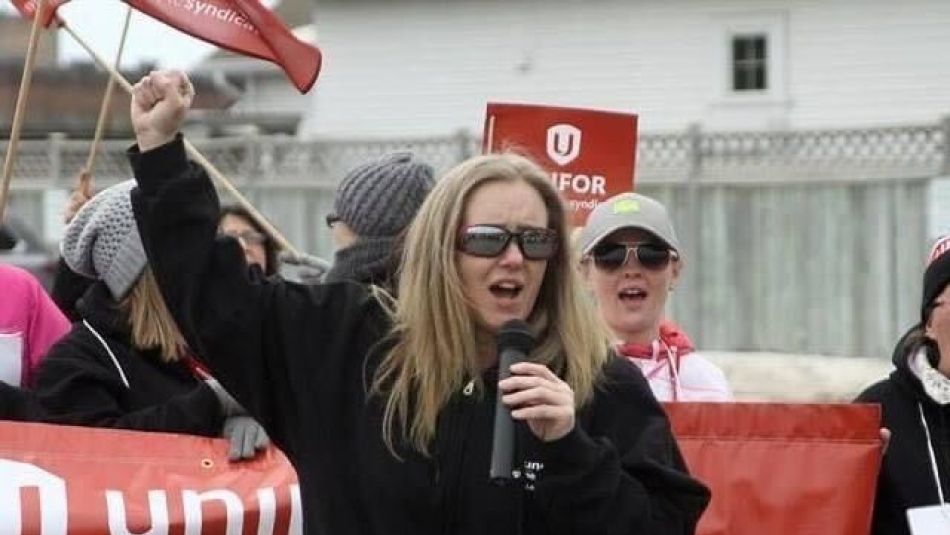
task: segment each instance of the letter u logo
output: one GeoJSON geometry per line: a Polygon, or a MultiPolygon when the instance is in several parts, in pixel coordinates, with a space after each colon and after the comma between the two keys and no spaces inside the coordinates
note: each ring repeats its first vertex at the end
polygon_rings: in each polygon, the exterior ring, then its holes
{"type": "Polygon", "coordinates": [[[565,123],[550,126],[547,131],[547,140],[546,147],[549,158],[559,165],[563,166],[573,161],[579,156],[582,136],[581,130],[573,125],[565,123]]]}

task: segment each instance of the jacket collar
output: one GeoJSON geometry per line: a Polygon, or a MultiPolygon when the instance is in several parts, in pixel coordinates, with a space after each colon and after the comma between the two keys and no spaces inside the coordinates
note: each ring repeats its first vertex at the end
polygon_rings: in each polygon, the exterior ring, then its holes
{"type": "Polygon", "coordinates": [[[77,310],[83,319],[87,320],[99,331],[112,337],[127,338],[131,335],[131,330],[127,322],[126,316],[119,310],[119,305],[114,299],[105,284],[100,280],[91,285],[77,304],[77,310]]]}

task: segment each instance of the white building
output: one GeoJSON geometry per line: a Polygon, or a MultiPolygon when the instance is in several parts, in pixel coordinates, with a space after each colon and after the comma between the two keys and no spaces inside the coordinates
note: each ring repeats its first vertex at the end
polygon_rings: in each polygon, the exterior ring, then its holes
{"type": "Polygon", "coordinates": [[[460,128],[480,131],[486,100],[520,101],[627,110],[640,113],[642,132],[680,130],[695,122],[711,130],[845,127],[934,121],[950,111],[950,0],[583,0],[317,0],[315,15],[326,66],[301,129],[305,135],[360,135],[444,134],[460,128]]]}
{"type": "Polygon", "coordinates": [[[284,4],[312,10],[325,67],[312,93],[302,100],[274,68],[256,61],[272,75],[255,77],[238,111],[295,113],[306,101],[310,108],[301,116],[300,133],[306,136],[362,137],[447,134],[462,129],[479,132],[487,100],[547,103],[639,112],[642,132],[681,130],[695,122],[710,130],[853,127],[935,121],[950,112],[950,0],[586,0],[316,0],[285,0],[284,4]]]}

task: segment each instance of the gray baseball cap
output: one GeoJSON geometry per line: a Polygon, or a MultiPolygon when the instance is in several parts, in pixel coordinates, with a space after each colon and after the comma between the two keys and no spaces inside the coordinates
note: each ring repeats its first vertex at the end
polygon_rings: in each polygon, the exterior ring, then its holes
{"type": "Polygon", "coordinates": [[[668,246],[682,255],[672,222],[664,205],[656,200],[641,194],[629,192],[616,195],[599,204],[590,214],[584,227],[581,232],[578,243],[582,255],[588,254],[600,241],[620,229],[631,228],[641,229],[654,235],[668,246]]]}

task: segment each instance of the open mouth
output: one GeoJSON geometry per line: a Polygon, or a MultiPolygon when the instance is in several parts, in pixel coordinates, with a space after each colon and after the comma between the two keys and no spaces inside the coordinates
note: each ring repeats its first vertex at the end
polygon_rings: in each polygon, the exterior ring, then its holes
{"type": "Polygon", "coordinates": [[[523,285],[512,282],[502,282],[490,285],[489,289],[493,296],[502,299],[514,299],[518,297],[523,289],[523,285]]]}
{"type": "Polygon", "coordinates": [[[636,303],[644,301],[648,295],[645,290],[638,288],[629,288],[621,290],[618,294],[618,298],[623,302],[630,303],[636,303]]]}

